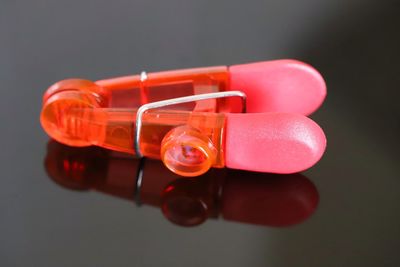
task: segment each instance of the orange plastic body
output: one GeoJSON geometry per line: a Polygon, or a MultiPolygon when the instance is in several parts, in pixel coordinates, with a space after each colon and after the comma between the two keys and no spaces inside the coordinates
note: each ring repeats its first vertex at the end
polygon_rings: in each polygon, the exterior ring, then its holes
{"type": "MultiPolygon", "coordinates": [[[[177,97],[223,91],[227,89],[229,79],[227,67],[211,67],[154,73],[116,78],[94,82],[77,79],[73,79],[61,81],[50,87],[44,95],[41,122],[44,129],[51,137],[62,143],[72,146],[85,146],[94,145],[135,155],[134,144],[135,123],[137,108],[144,104],[177,97]]],[[[211,167],[224,167],[223,130],[225,123],[225,116],[220,111],[231,111],[230,99],[212,99],[177,105],[149,111],[142,116],[143,121],[140,139],[141,152],[144,156],[157,159],[162,159],[167,167],[177,174],[185,176],[196,176],[205,172],[211,167]]]]}

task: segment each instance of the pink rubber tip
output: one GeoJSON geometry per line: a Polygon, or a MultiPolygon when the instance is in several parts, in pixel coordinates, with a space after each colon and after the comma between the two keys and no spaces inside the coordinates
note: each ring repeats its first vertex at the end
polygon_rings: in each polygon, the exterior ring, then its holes
{"type": "Polygon", "coordinates": [[[309,115],[320,107],[324,100],[326,95],[326,86],[324,81],[319,72],[309,65],[295,60],[275,60],[248,64],[236,65],[229,67],[230,77],[230,90],[239,90],[245,92],[247,96],[247,112],[257,113],[266,112],[280,112],[297,113],[305,115],[309,115]]]}
{"type": "Polygon", "coordinates": [[[326,144],[326,139],[322,130],[314,121],[300,114],[280,113],[267,113],[239,114],[227,113],[225,153],[226,166],[230,168],[262,172],[281,173],[293,173],[302,171],[307,169],[314,165],[322,156],[325,150],[326,144]]]}

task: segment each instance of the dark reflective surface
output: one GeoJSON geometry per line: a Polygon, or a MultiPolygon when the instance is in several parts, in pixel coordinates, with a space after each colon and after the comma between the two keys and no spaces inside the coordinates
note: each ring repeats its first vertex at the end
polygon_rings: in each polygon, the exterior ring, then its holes
{"type": "MultiPolygon", "coordinates": [[[[302,266],[399,266],[400,228],[400,172],[399,157],[400,109],[399,100],[400,22],[398,1],[344,1],[313,0],[289,1],[172,1],[15,1],[0,2],[0,116],[2,124],[0,134],[1,185],[0,190],[0,266],[302,266]],[[132,187],[117,179],[112,183],[113,188],[105,186],[88,187],[102,192],[67,190],[63,186],[80,188],[78,183],[60,185],[50,181],[43,166],[48,138],[40,127],[39,118],[42,94],[49,85],[64,78],[75,77],[94,79],[178,68],[242,63],[277,58],[295,58],[308,62],[321,71],[328,84],[328,96],[324,106],[312,116],[325,129],[328,139],[327,152],[320,163],[304,174],[316,186],[320,198],[316,212],[306,220],[290,227],[267,227],[230,217],[218,207],[206,215],[209,219],[196,227],[180,227],[166,220],[159,207],[160,197],[149,198],[137,209],[132,202],[132,187]]],[[[190,182],[171,204],[193,224],[198,224],[204,217],[202,213],[203,205],[196,201],[180,206],[181,201],[192,188],[190,182]],[[184,213],[192,206],[195,212],[184,213]]],[[[214,182],[205,180],[198,197],[210,208],[213,194],[205,189],[214,182]]],[[[231,181],[230,201],[240,199],[235,186],[244,180],[235,176],[231,181]]],[[[93,174],[107,170],[107,164],[99,163],[93,174]]],[[[141,196],[149,195],[143,186],[141,196]]],[[[114,165],[115,172],[125,169],[114,165]]]]}
{"type": "Polygon", "coordinates": [[[280,227],[294,225],[302,222],[314,213],[318,203],[319,197],[317,190],[312,182],[301,174],[279,175],[223,169],[215,169],[199,177],[193,178],[183,178],[176,175],[167,170],[160,161],[145,159],[139,160],[130,156],[95,147],[76,148],[63,145],[53,141],[49,141],[45,163],[45,168],[50,178],[63,187],[80,191],[92,190],[133,201],[140,205],[148,205],[155,206],[161,209],[166,219],[180,226],[194,226],[202,223],[209,218],[216,218],[220,217],[226,220],[266,226],[280,227]]]}

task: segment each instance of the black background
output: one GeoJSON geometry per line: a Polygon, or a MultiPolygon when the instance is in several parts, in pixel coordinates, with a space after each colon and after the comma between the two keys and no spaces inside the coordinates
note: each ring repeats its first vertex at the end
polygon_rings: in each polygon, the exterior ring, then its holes
{"type": "Polygon", "coordinates": [[[400,124],[399,92],[400,30],[399,4],[394,1],[320,1],[316,0],[284,1],[177,1],[51,1],[47,0],[25,1],[0,0],[0,91],[1,140],[0,233],[0,266],[395,266],[399,266],[400,228],[399,132],[400,124]],[[166,221],[158,209],[151,207],[135,207],[132,203],[98,193],[84,193],[69,191],[57,185],[46,176],[43,163],[48,138],[40,127],[39,118],[42,93],[54,82],[70,77],[80,77],[93,80],[138,73],[142,70],[153,71],[201,66],[228,65],[281,58],[294,58],[310,63],[322,73],[328,84],[328,97],[323,107],[312,116],[324,129],[328,138],[328,149],[320,163],[305,173],[317,187],[321,198],[317,212],[305,223],[288,228],[270,228],[211,219],[199,227],[181,228],[166,221]]]}

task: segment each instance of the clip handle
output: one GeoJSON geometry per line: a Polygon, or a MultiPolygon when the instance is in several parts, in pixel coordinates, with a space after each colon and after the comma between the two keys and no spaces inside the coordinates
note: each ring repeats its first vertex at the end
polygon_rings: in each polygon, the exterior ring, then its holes
{"type": "Polygon", "coordinates": [[[222,129],[224,125],[224,116],[210,112],[221,111],[232,102],[216,99],[222,97],[235,96],[237,92],[231,91],[217,92],[227,88],[228,75],[226,67],[212,67],[154,73],[131,76],[99,81],[95,83],[90,81],[77,79],[64,80],[51,86],[44,95],[41,122],[46,132],[55,139],[62,143],[73,146],[84,146],[95,145],[118,151],[129,153],[140,157],[144,156],[163,160],[170,169],[179,174],[186,176],[193,176],[201,174],[208,170],[211,166],[218,167],[224,167],[222,151],[222,129]],[[181,104],[162,111],[161,110],[146,112],[151,108],[161,108],[167,104],[181,104]],[[164,100],[172,96],[179,96],[169,100],[164,100]],[[188,101],[175,101],[187,98],[188,101]],[[189,105],[182,106],[182,102],[189,105]],[[166,148],[161,149],[164,143],[166,148]],[[181,126],[178,131],[174,129],[181,126]]]}
{"type": "Polygon", "coordinates": [[[224,167],[223,145],[223,130],[225,123],[225,115],[221,113],[197,112],[174,110],[151,110],[141,115],[141,128],[139,141],[142,155],[137,155],[135,149],[135,142],[137,109],[102,108],[96,98],[79,91],[66,91],[49,98],[42,112],[42,124],[46,131],[51,133],[53,138],[65,144],[75,146],[83,146],[94,145],[130,154],[163,160],[167,167],[176,173],[185,176],[196,176],[205,172],[211,167],[224,167]]]}

